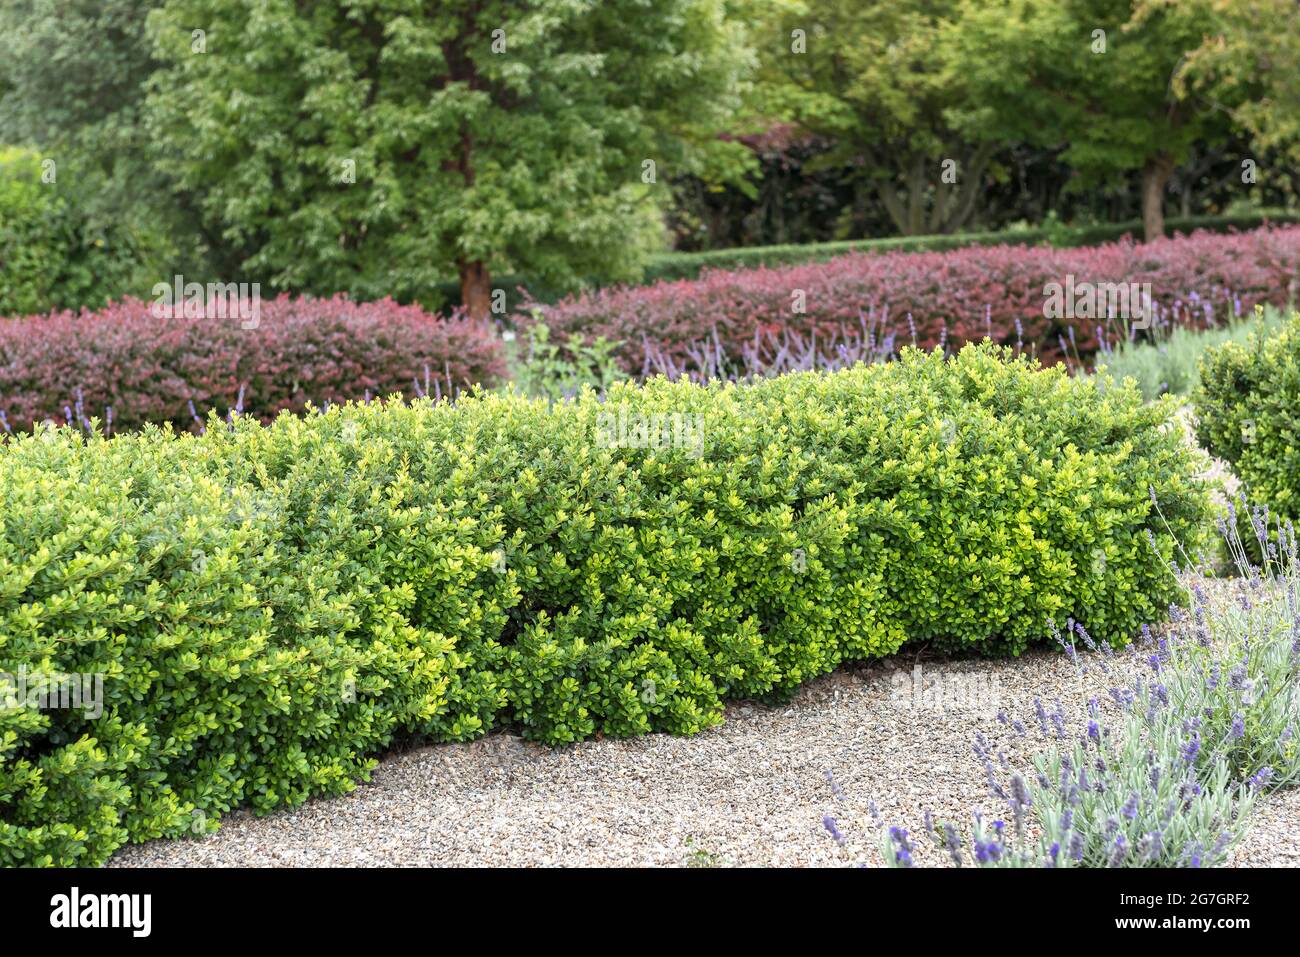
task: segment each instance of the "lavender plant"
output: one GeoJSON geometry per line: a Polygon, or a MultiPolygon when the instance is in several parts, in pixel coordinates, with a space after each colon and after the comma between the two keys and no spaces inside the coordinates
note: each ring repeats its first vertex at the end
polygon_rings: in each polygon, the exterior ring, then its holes
{"type": "MultiPolygon", "coordinates": [[[[641,375],[644,379],[659,373],[673,380],[685,375],[693,381],[704,382],[716,379],[745,381],[799,371],[834,371],[860,364],[872,364],[890,361],[897,353],[896,336],[885,332],[873,315],[860,317],[859,327],[839,326],[819,338],[815,331],[805,334],[785,326],[778,332],[760,329],[742,347],[738,356],[731,355],[725,348],[715,328],[710,338],[685,346],[683,356],[676,356],[661,343],[644,338],[644,358],[641,375]]],[[[941,336],[941,349],[946,342],[946,325],[941,336]]]]}
{"type": "Polygon", "coordinates": [[[1118,694],[1122,711],[1115,722],[1107,721],[1096,701],[1090,703],[1087,730],[1071,744],[1050,747],[1035,757],[1036,773],[1026,789],[1041,829],[1032,856],[1046,866],[1212,866],[1221,862],[1241,835],[1257,789],[1254,783],[1235,781],[1224,755],[1204,750],[1196,717],[1180,710],[1159,682],[1143,682],[1130,694],[1118,694]]]}
{"type": "MultiPolygon", "coordinates": [[[[980,735],[974,748],[989,776],[992,795],[1006,803],[1008,821],[996,820],[987,825],[977,812],[968,845],[950,824],[939,828],[927,814],[926,837],[945,848],[954,864],[984,867],[1197,867],[1219,865],[1242,834],[1261,781],[1236,782],[1223,755],[1206,760],[1194,721],[1180,717],[1158,684],[1144,682],[1132,695],[1117,695],[1124,702],[1118,715],[1107,716],[1096,701],[1090,703],[1085,730],[1076,736],[1055,740],[1034,756],[1034,775],[1010,774],[1009,785],[1000,784],[987,742],[980,735]]],[[[885,866],[911,866],[914,847],[905,830],[890,827],[879,836],[885,866]]],[[[1040,704],[1040,730],[1050,738],[1062,733],[1057,723],[1048,724],[1040,704]]]]}
{"type": "Polygon", "coordinates": [[[1238,499],[1243,521],[1238,521],[1238,503],[1228,502],[1228,515],[1218,523],[1239,574],[1230,595],[1213,604],[1199,584],[1193,584],[1188,611],[1173,609],[1169,634],[1149,661],[1176,708],[1194,721],[1202,744],[1200,759],[1222,758],[1237,781],[1261,778],[1260,785],[1272,788],[1292,786],[1300,779],[1300,747],[1296,726],[1300,716],[1300,564],[1294,527],[1288,520],[1270,529],[1268,509],[1248,507],[1244,499],[1238,499]],[[1254,549],[1264,556],[1262,565],[1252,565],[1247,554],[1254,549]],[[1255,538],[1250,550],[1240,534],[1244,525],[1255,538]]]}
{"type": "MultiPolygon", "coordinates": [[[[1035,699],[1035,721],[1046,744],[1032,756],[1033,774],[1022,776],[978,734],[974,749],[987,774],[991,796],[1006,804],[1008,820],[988,824],[976,813],[969,843],[949,824],[937,825],[927,813],[923,837],[944,848],[954,863],[981,866],[1203,867],[1221,864],[1241,836],[1259,794],[1300,781],[1300,747],[1295,730],[1300,714],[1300,552],[1291,522],[1270,523],[1267,508],[1251,508],[1240,498],[1218,523],[1239,575],[1216,601],[1197,579],[1191,582],[1186,608],[1170,607],[1171,623],[1159,637],[1144,625],[1139,642],[1131,646],[1130,680],[1110,686],[1105,706],[1091,698],[1079,731],[1072,735],[1060,704],[1051,712],[1035,699]],[[1262,565],[1250,562],[1251,553],[1263,554],[1262,565]]],[[[1108,676],[1120,671],[1110,646],[1093,641],[1084,627],[1070,619],[1063,637],[1050,620],[1049,629],[1082,673],[1095,667],[1108,676]]],[[[878,822],[880,852],[887,866],[912,866],[916,840],[905,830],[878,822]]],[[[1024,735],[1027,724],[1001,713],[998,719],[1024,735]]],[[[842,845],[843,835],[833,821],[826,826],[842,845]]]]}
{"type": "MultiPolygon", "coordinates": [[[[1297,548],[1293,529],[1284,524],[1269,542],[1265,515],[1255,511],[1251,520],[1270,560],[1263,568],[1249,565],[1232,523],[1223,528],[1242,571],[1231,600],[1212,604],[1199,584],[1193,584],[1188,610],[1174,609],[1169,631],[1159,639],[1143,628],[1143,640],[1132,647],[1134,679],[1109,688],[1109,709],[1094,698],[1089,702],[1081,731],[1071,736],[1060,706],[1050,712],[1036,699],[1034,718],[1047,744],[1033,756],[1033,775],[1010,773],[1008,785],[999,780],[1010,766],[980,734],[974,751],[986,770],[992,796],[1006,803],[1008,820],[987,825],[978,814],[968,843],[949,825],[938,826],[927,814],[925,838],[945,848],[954,863],[981,866],[1203,867],[1221,864],[1242,834],[1259,793],[1295,783],[1300,770],[1295,724],[1300,711],[1300,605],[1297,601],[1297,548]]],[[[1070,620],[1058,641],[1082,671],[1095,666],[1110,675],[1117,670],[1110,647],[1093,641],[1084,627],[1070,620]]],[[[881,827],[880,851],[887,866],[912,866],[915,846],[907,830],[881,827]]],[[[1023,722],[999,716],[1023,733],[1023,722]]]]}

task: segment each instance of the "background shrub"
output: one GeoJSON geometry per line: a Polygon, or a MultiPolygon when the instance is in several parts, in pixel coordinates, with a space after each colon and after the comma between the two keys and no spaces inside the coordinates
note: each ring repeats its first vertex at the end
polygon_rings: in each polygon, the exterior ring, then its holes
{"type": "Polygon", "coordinates": [[[1231,342],[1207,351],[1200,368],[1201,382],[1194,399],[1198,420],[1197,432],[1201,444],[1214,455],[1227,461],[1245,486],[1251,502],[1293,519],[1300,515],[1300,420],[1295,415],[1300,396],[1300,314],[1296,314],[1275,334],[1255,333],[1245,343],[1231,342]]]}
{"type": "Polygon", "coordinates": [[[508,722],[546,743],[657,731],[688,734],[721,721],[724,698],[783,694],[846,660],[888,655],[910,640],[963,650],[1016,653],[1042,636],[1048,616],[1085,615],[1103,639],[1121,643],[1177,594],[1168,559],[1177,536],[1194,539],[1208,508],[1192,453],[1168,427],[1169,405],[1144,405],[1134,388],[1103,388],[975,346],[954,359],[908,350],[899,363],[737,385],[654,381],[559,403],[488,392],[451,402],[332,406],[326,414],[278,417],[269,427],[244,418],[200,436],[149,429],[112,440],[48,427],[10,440],[0,451],[0,670],[106,674],[104,712],[0,710],[0,857],[5,862],[99,862],[119,843],[205,827],[239,803],[264,809],[346,789],[368,770],[367,758],[400,732],[456,741],[508,722]],[[650,441],[647,432],[664,423],[685,423],[670,440],[650,441]]]}
{"type": "MultiPolygon", "coordinates": [[[[1092,246],[1142,234],[1142,223],[1138,221],[1054,228],[1050,220],[1042,227],[1015,226],[995,231],[974,232],[745,247],[687,252],[670,252],[651,258],[645,272],[647,281],[697,278],[707,269],[735,269],[782,266],[824,261],[852,252],[899,252],[946,251],[972,246],[1015,245],[1092,246]]],[[[1170,217],[1166,224],[1171,235],[1199,230],[1221,232],[1253,229],[1269,223],[1284,224],[1300,221],[1300,214],[1281,209],[1238,215],[1170,217]]]]}
{"type": "Polygon", "coordinates": [[[124,291],[141,288],[141,271],[156,242],[119,224],[108,226],[96,224],[71,200],[73,188],[58,181],[42,182],[42,158],[30,150],[0,146],[0,316],[38,312],[64,306],[100,305],[124,291]]]}
{"type": "MultiPolygon", "coordinates": [[[[541,318],[559,339],[575,332],[622,342],[620,356],[629,372],[642,370],[647,340],[685,366],[691,366],[691,344],[715,340],[729,356],[739,357],[756,336],[788,329],[824,337],[870,324],[878,340],[894,334],[899,342],[914,341],[927,349],[944,340],[956,344],[989,336],[1002,345],[1022,342],[1046,360],[1060,359],[1068,352],[1090,359],[1106,336],[1124,332],[1104,319],[1050,320],[1044,317],[1044,285],[1074,276],[1076,282],[1151,282],[1153,296],[1173,321],[1202,324],[1249,312],[1257,302],[1284,305],[1294,294],[1300,270],[1300,226],[1229,235],[1201,233],[1137,246],[1129,241],[1081,249],[1011,246],[973,247],[948,252],[851,254],[822,263],[734,272],[707,272],[698,280],[599,291],[540,308],[541,318]],[[805,312],[793,310],[795,291],[803,292],[805,312]]],[[[519,317],[525,325],[532,320],[530,312],[519,317]]]]}
{"type": "Polygon", "coordinates": [[[281,298],[261,302],[259,327],[245,330],[239,318],[154,317],[151,304],[129,299],[96,312],[65,313],[0,323],[0,406],[13,428],[23,429],[48,417],[63,422],[67,408],[78,425],[83,416],[106,418],[105,408],[111,405],[115,430],[139,427],[147,422],[194,426],[189,401],[204,415],[212,408],[223,414],[235,405],[243,386],[243,412],[266,420],[283,410],[301,411],[308,401],[320,404],[400,392],[412,397],[419,391],[446,395],[476,383],[493,384],[505,376],[505,361],[499,338],[485,325],[458,318],[439,319],[414,306],[400,306],[390,300],[360,304],[338,297],[327,300],[281,298]]]}
{"type": "Polygon", "coordinates": [[[1184,326],[1165,327],[1155,332],[1152,340],[1123,340],[1096,359],[1115,379],[1134,378],[1146,398],[1153,399],[1165,394],[1191,397],[1200,383],[1200,361],[1207,350],[1229,342],[1246,343],[1252,335],[1276,331],[1284,321],[1283,312],[1273,307],[1261,307],[1250,317],[1207,328],[1184,326]]]}

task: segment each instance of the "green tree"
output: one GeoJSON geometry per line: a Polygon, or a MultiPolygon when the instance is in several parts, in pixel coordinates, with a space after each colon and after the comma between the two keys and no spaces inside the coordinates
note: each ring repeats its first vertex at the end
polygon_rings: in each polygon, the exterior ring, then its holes
{"type": "Polygon", "coordinates": [[[1202,93],[1251,134],[1259,152],[1289,159],[1293,165],[1300,163],[1300,30],[1300,4],[1295,0],[1253,0],[1249,4],[1233,0],[1212,0],[1223,23],[1223,32],[1207,35],[1202,46],[1186,59],[1178,78],[1178,89],[1181,94],[1202,93]],[[1227,87],[1239,95],[1222,99],[1219,91],[1227,87]]]}
{"type": "MultiPolygon", "coordinates": [[[[146,84],[156,65],[145,29],[146,15],[164,0],[0,0],[0,142],[34,147],[57,165],[57,182],[50,186],[82,218],[85,234],[107,241],[113,236],[128,236],[137,255],[146,255],[154,261],[141,267],[150,276],[146,289],[164,272],[204,270],[210,257],[227,253],[215,236],[205,235],[195,209],[154,166],[156,144],[150,142],[142,123],[146,84]]],[[[114,296],[140,289],[124,288],[113,291],[114,296]]]]}
{"type": "Polygon", "coordinates": [[[1188,57],[1223,26],[1210,0],[963,0],[963,13],[950,32],[962,52],[963,75],[978,105],[965,114],[964,128],[996,142],[1015,140],[1063,148],[1062,159],[1080,172],[1080,187],[1108,182],[1136,170],[1141,170],[1141,205],[1146,239],[1163,235],[1165,193],[1171,177],[1195,143],[1220,141],[1232,126],[1227,114],[1201,89],[1180,89],[1175,80],[1188,57]]]}
{"type": "Polygon", "coordinates": [[[663,235],[659,203],[667,201],[669,172],[706,168],[722,152],[741,147],[716,140],[714,125],[733,112],[747,55],[740,26],[727,18],[725,0],[356,0],[301,4],[280,0],[170,0],[148,20],[162,68],[152,77],[148,125],[164,148],[162,167],[199,196],[204,213],[230,241],[255,250],[243,265],[280,287],[426,299],[448,273],[458,273],[467,310],[479,317],[490,312],[493,274],[519,272],[555,285],[572,284],[584,275],[633,276],[642,256],[663,235]]]}
{"type": "Polygon", "coordinates": [[[998,144],[964,135],[950,121],[950,115],[967,100],[967,91],[948,26],[960,7],[958,0],[893,0],[883,3],[854,0],[767,0],[760,9],[756,46],[761,66],[755,96],[755,110],[773,119],[791,118],[806,130],[834,140],[837,145],[821,162],[856,169],[862,187],[876,195],[901,234],[956,232],[970,221],[998,144]]]}

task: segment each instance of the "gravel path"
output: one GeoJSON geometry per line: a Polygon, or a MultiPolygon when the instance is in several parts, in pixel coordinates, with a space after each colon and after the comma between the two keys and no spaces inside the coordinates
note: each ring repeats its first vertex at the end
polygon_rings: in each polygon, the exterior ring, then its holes
{"type": "Polygon", "coordinates": [[[1283,792],[1274,792],[1256,807],[1252,824],[1240,843],[1232,852],[1231,865],[1241,867],[1300,867],[1300,789],[1293,789],[1283,792]]]}
{"type": "MultiPolygon", "coordinates": [[[[388,755],[371,780],[346,797],[311,802],[303,808],[260,818],[234,814],[214,836],[128,847],[109,866],[834,865],[878,861],[867,802],[874,799],[884,820],[918,831],[927,808],[940,820],[968,822],[972,808],[997,813],[969,744],[980,730],[1019,767],[1038,740],[1032,709],[1034,693],[1080,713],[1087,698],[1115,680],[1095,672],[1081,677],[1064,655],[1038,650],[1013,661],[946,662],[912,658],[846,669],[808,684],[787,706],[773,707],[744,703],[729,707],[726,724],[690,739],[655,734],[636,739],[591,741],[553,750],[498,733],[470,745],[435,745],[388,755]],[[821,822],[831,812],[850,842],[843,850],[830,840],[821,822]],[[1032,729],[1023,739],[994,718],[1002,707],[1032,729]],[[824,774],[832,770],[844,797],[834,798],[824,774]]],[[[1254,863],[1300,863],[1300,840],[1290,833],[1300,816],[1300,794],[1292,793],[1261,807],[1257,831],[1236,856],[1254,863]]],[[[946,864],[939,851],[919,847],[917,864],[946,864]]]]}

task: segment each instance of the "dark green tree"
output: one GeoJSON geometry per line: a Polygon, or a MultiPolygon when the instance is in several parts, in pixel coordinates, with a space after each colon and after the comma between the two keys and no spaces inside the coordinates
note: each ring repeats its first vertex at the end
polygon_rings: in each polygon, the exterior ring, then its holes
{"type": "Polygon", "coordinates": [[[586,276],[631,277],[644,254],[663,240],[660,204],[667,202],[669,173],[706,168],[742,148],[716,139],[717,124],[733,112],[747,55],[740,26],[727,19],[724,0],[359,0],[302,4],[276,0],[170,0],[148,21],[162,68],[152,77],[148,120],[163,168],[199,197],[205,217],[234,245],[254,249],[244,267],[284,288],[425,299],[448,274],[459,275],[463,301],[472,315],[485,316],[492,306],[492,276],[513,271],[559,286],[586,276]]]}
{"type": "Polygon", "coordinates": [[[1062,159],[1080,173],[1079,186],[1097,186],[1140,169],[1142,219],[1147,240],[1163,235],[1166,187],[1195,144],[1219,142],[1231,131],[1230,119],[1203,90],[1181,90],[1176,81],[1186,61],[1223,23],[1211,0],[963,0],[963,12],[950,29],[974,105],[966,108],[963,127],[971,133],[995,142],[1018,141],[1063,148],[1062,159]]]}

